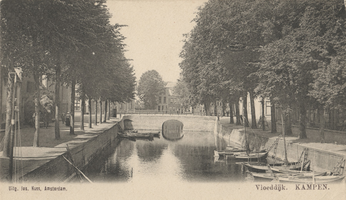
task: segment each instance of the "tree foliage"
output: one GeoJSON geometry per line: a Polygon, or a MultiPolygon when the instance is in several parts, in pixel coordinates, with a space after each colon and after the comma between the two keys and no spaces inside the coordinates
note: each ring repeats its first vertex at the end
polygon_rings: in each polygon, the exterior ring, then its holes
{"type": "Polygon", "coordinates": [[[247,92],[262,97],[269,97],[277,105],[283,108],[284,112],[288,113],[293,109],[298,109],[300,114],[300,138],[306,138],[305,128],[306,124],[305,119],[307,109],[321,105],[326,107],[345,106],[345,7],[344,2],[338,0],[326,1],[320,0],[310,1],[306,0],[298,1],[270,0],[266,1],[252,0],[245,1],[237,0],[230,1],[210,0],[204,6],[200,8],[195,20],[196,26],[186,37],[185,44],[181,53],[182,61],[179,65],[182,69],[183,78],[187,85],[195,102],[203,103],[215,98],[221,98],[223,93],[229,94],[234,101],[238,101],[240,96],[244,96],[247,92]]]}
{"type": "MultiPolygon", "coordinates": [[[[38,140],[39,134],[39,115],[38,104],[40,97],[40,79],[43,74],[56,83],[55,91],[56,119],[59,119],[59,87],[63,84],[78,84],[82,95],[92,99],[100,99],[114,101],[127,101],[134,97],[135,80],[133,70],[124,55],[124,37],[120,34],[121,24],[111,25],[109,20],[110,16],[104,0],[33,0],[29,1],[23,0],[2,0],[1,5],[1,63],[9,72],[15,67],[21,67],[25,75],[34,77],[36,85],[35,97],[36,129],[34,146],[39,146],[38,140]]],[[[56,140],[60,137],[58,123],[56,123],[56,140]]]]}
{"type": "Polygon", "coordinates": [[[183,81],[179,79],[177,83],[174,87],[173,90],[173,94],[178,97],[178,104],[182,105],[184,109],[188,109],[189,106],[191,106],[190,97],[191,95],[187,87],[187,84],[183,81]]]}
{"type": "Polygon", "coordinates": [[[139,98],[144,102],[144,105],[146,109],[155,109],[158,104],[158,98],[161,93],[164,92],[165,83],[163,82],[162,78],[159,73],[155,70],[150,70],[144,73],[143,73],[139,81],[137,90],[139,98]]]}

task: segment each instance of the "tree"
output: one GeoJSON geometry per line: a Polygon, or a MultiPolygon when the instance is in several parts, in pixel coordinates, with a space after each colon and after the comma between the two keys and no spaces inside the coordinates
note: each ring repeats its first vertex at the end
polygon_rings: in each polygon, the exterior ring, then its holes
{"type": "MultiPolygon", "coordinates": [[[[243,97],[250,91],[251,103],[253,104],[254,95],[253,91],[257,81],[256,77],[250,77],[249,75],[257,70],[257,66],[251,63],[257,62],[259,54],[255,49],[264,44],[264,36],[261,35],[263,28],[258,23],[260,16],[253,17],[252,13],[258,10],[258,6],[262,2],[254,1],[226,1],[214,0],[208,2],[202,7],[199,10],[197,17],[195,18],[196,26],[187,37],[181,56],[184,60],[179,64],[182,69],[185,82],[187,82],[192,95],[197,102],[207,105],[215,99],[224,99],[225,92],[229,94],[236,94],[243,97]]],[[[252,109],[252,126],[255,127],[256,123],[254,109],[252,109]]],[[[271,8],[265,9],[270,3],[261,6],[262,14],[268,11],[271,8]]]]}
{"type": "MultiPolygon", "coordinates": [[[[260,77],[267,91],[274,96],[274,100],[287,109],[298,108],[300,113],[300,138],[306,138],[306,134],[305,130],[306,124],[306,114],[307,104],[316,104],[315,99],[310,97],[318,97],[317,92],[313,92],[313,85],[317,86],[319,81],[316,80],[320,71],[323,71],[324,66],[334,66],[330,61],[338,55],[342,56],[344,49],[340,46],[339,41],[344,41],[344,23],[339,23],[344,21],[345,12],[343,2],[334,1],[330,2],[318,1],[298,1],[300,2],[289,3],[285,4],[283,14],[288,10],[294,11],[286,21],[282,23],[283,27],[281,30],[281,38],[267,45],[263,49],[263,60],[260,71],[260,77]]],[[[321,77],[320,81],[325,81],[325,78],[321,77]]],[[[321,102],[326,103],[320,98],[321,102]]],[[[319,92],[324,93],[320,90],[319,92]]]]}
{"type": "Polygon", "coordinates": [[[145,108],[148,109],[156,109],[157,104],[158,106],[157,100],[160,93],[164,92],[164,89],[165,85],[161,77],[157,71],[155,70],[150,70],[144,73],[143,73],[139,81],[138,86],[138,93],[139,97],[144,103],[145,108]]]}
{"type": "Polygon", "coordinates": [[[183,81],[179,79],[177,83],[174,87],[173,90],[173,94],[177,96],[178,98],[178,104],[182,105],[184,109],[187,109],[190,105],[191,107],[190,98],[190,93],[187,87],[187,84],[183,81]]]}
{"type": "MultiPolygon", "coordinates": [[[[76,84],[80,85],[81,98],[84,103],[85,97],[94,98],[111,98],[115,99],[113,94],[106,94],[112,90],[102,93],[100,88],[104,86],[118,74],[126,75],[127,80],[120,79],[119,82],[113,81],[111,87],[117,87],[123,84],[129,84],[116,91],[129,94],[116,100],[127,99],[133,95],[134,82],[129,65],[125,62],[121,62],[124,58],[124,51],[123,36],[119,33],[120,25],[110,25],[109,20],[110,16],[103,0],[85,0],[81,1],[51,0],[43,1],[3,0],[1,4],[1,37],[2,41],[1,46],[1,64],[11,71],[13,67],[22,67],[25,75],[31,73],[35,82],[35,111],[36,115],[34,145],[39,147],[39,120],[40,78],[45,75],[55,82],[55,103],[56,107],[55,118],[59,119],[59,96],[60,85],[64,83],[70,85],[74,88],[76,84]]],[[[59,123],[56,119],[55,128],[55,138],[60,139],[59,123]]],[[[71,90],[71,97],[73,97],[74,89],[71,90]]],[[[73,135],[73,127],[70,127],[71,133],[73,135]]],[[[73,112],[71,118],[73,126],[73,112]]],[[[75,110],[71,106],[71,111],[75,110]]]]}
{"type": "MultiPolygon", "coordinates": [[[[1,2],[1,25],[2,29],[1,36],[2,41],[1,44],[2,64],[10,71],[12,71],[14,67],[21,67],[25,74],[30,73],[33,75],[35,86],[35,93],[34,97],[35,107],[35,134],[33,146],[39,146],[39,122],[40,116],[39,117],[40,91],[39,89],[40,83],[39,79],[44,71],[49,61],[47,54],[44,47],[44,38],[38,33],[42,33],[40,25],[43,21],[40,17],[40,3],[36,1],[31,2],[18,0],[12,1],[5,1],[7,0],[1,2]]],[[[10,125],[8,123],[6,127],[7,130],[10,125]]],[[[10,108],[7,108],[8,112],[10,112],[10,108]]],[[[11,87],[9,84],[7,87],[11,87]]]]}

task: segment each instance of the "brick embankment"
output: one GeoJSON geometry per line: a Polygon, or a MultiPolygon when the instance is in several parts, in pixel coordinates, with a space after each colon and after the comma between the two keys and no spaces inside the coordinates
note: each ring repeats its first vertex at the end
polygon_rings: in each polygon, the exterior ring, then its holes
{"type": "MultiPolygon", "coordinates": [[[[74,165],[81,169],[86,165],[106,147],[112,145],[117,144],[118,140],[117,141],[118,126],[116,125],[120,119],[111,118],[107,123],[98,124],[96,127],[93,123],[93,128],[87,128],[86,126],[84,131],[75,131],[75,135],[69,135],[69,128],[61,123],[61,140],[54,140],[54,125],[52,125],[46,129],[44,128],[41,129],[40,139],[41,147],[33,147],[26,141],[22,141],[22,146],[14,148],[14,167],[13,180],[16,181],[52,182],[57,181],[61,182],[67,179],[76,172],[76,168],[71,165],[65,158],[73,162],[74,165]],[[66,150],[68,146],[69,151],[66,150]]],[[[0,181],[4,181],[8,180],[9,174],[9,158],[2,156],[0,158],[0,181]]],[[[23,128],[21,131],[21,135],[27,134],[24,138],[28,137],[27,135],[33,135],[33,128],[23,128]]]]}
{"type": "MultiPolygon", "coordinates": [[[[319,135],[318,130],[311,129],[307,129],[307,139],[298,139],[299,130],[295,127],[293,129],[293,136],[285,137],[287,157],[289,161],[297,161],[304,150],[308,151],[307,155],[309,160],[311,160],[311,165],[313,170],[322,171],[332,171],[335,166],[340,162],[342,158],[346,159],[346,134],[338,132],[325,130],[326,143],[317,142],[319,139],[319,135]]],[[[250,145],[250,149],[258,150],[263,148],[268,149],[274,142],[281,133],[274,134],[269,131],[264,131],[257,129],[246,128],[246,132],[248,136],[250,145]]],[[[223,118],[219,121],[222,128],[222,135],[226,141],[234,142],[234,140],[238,140],[238,144],[241,145],[244,143],[244,137],[239,136],[245,133],[243,126],[238,126],[229,123],[229,118],[223,118]]],[[[284,160],[285,154],[284,141],[282,137],[280,138],[276,152],[276,157],[284,160]]],[[[274,152],[272,149],[268,156],[273,156],[274,152]]],[[[277,130],[281,130],[280,125],[277,130]]]]}

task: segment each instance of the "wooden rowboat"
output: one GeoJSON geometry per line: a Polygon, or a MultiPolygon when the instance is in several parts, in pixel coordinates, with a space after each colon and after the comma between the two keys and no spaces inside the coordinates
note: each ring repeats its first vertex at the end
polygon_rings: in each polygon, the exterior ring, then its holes
{"type": "Polygon", "coordinates": [[[296,176],[298,177],[285,177],[279,178],[279,182],[294,183],[333,183],[340,182],[346,177],[342,175],[324,175],[322,176],[302,177],[296,176]]]}
{"type": "Polygon", "coordinates": [[[261,160],[266,158],[268,154],[268,152],[264,150],[264,151],[257,152],[253,152],[247,153],[246,150],[240,149],[239,150],[229,151],[218,151],[214,150],[214,157],[224,156],[226,158],[242,160],[261,160]]]}
{"type": "Polygon", "coordinates": [[[267,173],[263,173],[249,172],[256,180],[277,181],[282,182],[303,183],[307,182],[312,182],[314,177],[314,180],[318,182],[322,182],[322,180],[327,181],[333,181],[338,180],[337,176],[328,176],[326,172],[310,172],[290,173],[273,173],[271,172],[267,173]]]}
{"type": "Polygon", "coordinates": [[[225,156],[230,156],[236,154],[234,153],[245,152],[247,151],[244,149],[232,148],[234,149],[227,149],[223,151],[220,151],[214,150],[214,157],[225,156]]]}
{"type": "MultiPolygon", "coordinates": [[[[243,162],[239,163],[236,164],[240,164],[246,166],[249,171],[258,172],[266,172],[268,169],[268,164],[273,170],[273,168],[278,169],[285,164],[283,163],[279,163],[269,164],[262,162],[243,162]]],[[[299,170],[300,168],[300,164],[299,162],[295,162],[293,163],[289,163],[289,166],[288,166],[290,170],[299,170]]],[[[272,170],[276,173],[281,173],[281,171],[276,171],[272,170]]]]}
{"type": "Polygon", "coordinates": [[[251,153],[244,152],[234,153],[234,155],[233,155],[235,159],[239,159],[254,160],[259,160],[266,159],[266,158],[268,155],[268,151],[262,151],[260,152],[249,152],[251,153]]]}

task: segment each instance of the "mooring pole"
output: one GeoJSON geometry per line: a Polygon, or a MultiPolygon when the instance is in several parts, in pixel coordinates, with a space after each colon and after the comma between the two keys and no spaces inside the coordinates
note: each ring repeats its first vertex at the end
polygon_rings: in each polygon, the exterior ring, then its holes
{"type": "Polygon", "coordinates": [[[9,181],[12,182],[13,182],[13,155],[15,131],[15,102],[16,84],[16,73],[12,72],[10,72],[9,76],[12,74],[14,74],[14,81],[12,93],[12,103],[11,108],[12,106],[11,115],[11,129],[10,142],[10,146],[9,151],[10,149],[9,160],[9,181]]]}

